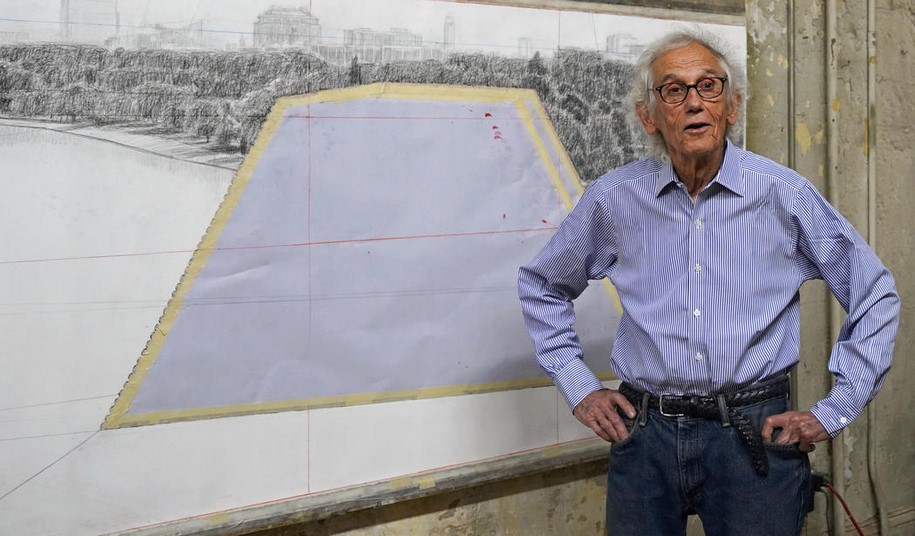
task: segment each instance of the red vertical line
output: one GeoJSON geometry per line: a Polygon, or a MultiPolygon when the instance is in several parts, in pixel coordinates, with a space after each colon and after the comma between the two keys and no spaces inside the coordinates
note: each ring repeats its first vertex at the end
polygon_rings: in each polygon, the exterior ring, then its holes
{"type": "MultiPolygon", "coordinates": [[[[311,244],[312,236],[311,230],[312,224],[312,143],[313,145],[311,102],[307,104],[308,113],[307,124],[307,143],[306,156],[307,160],[306,193],[307,197],[306,220],[306,242],[311,244]]],[[[307,309],[307,350],[306,360],[312,353],[312,297],[313,293],[312,284],[312,259],[314,248],[307,247],[307,288],[308,298],[306,303],[307,309]]],[[[311,408],[306,410],[306,431],[308,435],[307,440],[306,469],[307,473],[306,480],[307,491],[311,492],[311,435],[310,418],[311,408]]]]}
{"type": "Polygon", "coordinates": [[[311,466],[310,462],[311,456],[311,420],[310,418],[312,409],[308,408],[305,412],[306,426],[306,457],[305,461],[306,469],[306,493],[311,493],[311,466]]]}
{"type": "MultiPolygon", "coordinates": [[[[306,235],[308,243],[312,243],[312,234],[311,230],[313,225],[312,215],[313,195],[312,187],[313,183],[312,167],[313,161],[313,133],[312,131],[313,119],[309,118],[307,122],[308,147],[307,150],[307,182],[306,186],[307,190],[307,226],[306,235]]],[[[313,292],[312,283],[312,266],[313,248],[308,247],[308,265],[307,269],[308,277],[308,282],[307,286],[308,294],[308,323],[309,345],[311,344],[312,324],[312,296],[313,292]]],[[[311,102],[307,106],[311,108],[311,102]]]]}

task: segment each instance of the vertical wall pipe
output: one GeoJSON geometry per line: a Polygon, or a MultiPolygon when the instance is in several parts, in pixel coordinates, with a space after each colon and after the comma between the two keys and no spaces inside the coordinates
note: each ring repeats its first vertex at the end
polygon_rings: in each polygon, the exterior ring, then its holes
{"type": "MultiPolygon", "coordinates": [[[[796,127],[796,116],[795,71],[796,67],[795,44],[795,29],[794,0],[788,0],[786,18],[786,52],[788,60],[786,87],[787,107],[787,129],[788,133],[787,140],[787,166],[792,169],[797,170],[797,143],[795,139],[796,127]]],[[[792,410],[800,410],[797,405],[799,397],[799,372],[794,372],[790,377],[792,397],[792,410]]]]}
{"type": "MultiPolygon", "coordinates": [[[[867,90],[866,94],[867,118],[866,146],[868,206],[868,240],[875,251],[877,247],[877,212],[876,153],[877,149],[876,130],[876,65],[877,57],[876,34],[876,0],[867,0],[867,90]]],[[[873,403],[867,407],[867,456],[868,470],[871,486],[873,492],[879,525],[879,534],[888,535],[889,528],[886,510],[883,504],[883,487],[879,475],[877,453],[877,411],[873,403]]]]}
{"type": "Polygon", "coordinates": [[[794,138],[796,131],[796,103],[795,71],[797,67],[796,61],[795,38],[796,27],[795,14],[795,4],[794,0],[788,0],[787,5],[786,29],[787,33],[786,39],[786,43],[789,66],[787,73],[787,97],[788,101],[787,105],[788,115],[787,119],[788,139],[789,140],[787,150],[788,167],[797,170],[797,143],[794,138]]]}
{"type": "MultiPolygon", "coordinates": [[[[826,0],[825,9],[825,52],[826,120],[827,144],[826,187],[831,202],[836,203],[839,195],[839,182],[836,176],[838,167],[838,109],[837,92],[838,69],[836,53],[837,41],[836,35],[837,17],[836,0],[826,0]]],[[[840,493],[844,493],[845,485],[844,471],[845,455],[844,440],[836,439],[831,442],[832,466],[831,470],[832,484],[840,493]]],[[[832,535],[843,536],[845,526],[844,511],[837,497],[833,496],[832,505],[832,535]]],[[[831,340],[835,340],[841,328],[843,312],[834,299],[830,303],[830,329],[831,340]]]]}

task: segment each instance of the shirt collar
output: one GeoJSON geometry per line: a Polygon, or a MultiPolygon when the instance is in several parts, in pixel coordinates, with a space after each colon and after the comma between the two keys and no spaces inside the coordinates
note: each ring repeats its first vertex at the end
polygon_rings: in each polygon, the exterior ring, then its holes
{"type": "MultiPolygon", "coordinates": [[[[718,172],[710,183],[716,183],[740,196],[745,194],[744,176],[740,173],[741,150],[727,140],[723,162],[718,172]]],[[[670,160],[666,159],[666,165],[662,165],[655,187],[655,195],[659,196],[667,186],[679,182],[670,160]]]]}

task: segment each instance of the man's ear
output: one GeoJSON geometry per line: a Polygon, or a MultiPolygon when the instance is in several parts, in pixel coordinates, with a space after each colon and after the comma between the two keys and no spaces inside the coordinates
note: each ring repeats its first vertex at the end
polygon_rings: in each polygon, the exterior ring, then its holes
{"type": "Polygon", "coordinates": [[[646,103],[643,102],[636,105],[636,114],[643,126],[647,134],[650,136],[654,135],[657,131],[657,127],[653,119],[646,103]]]}
{"type": "Polygon", "coordinates": [[[731,100],[727,115],[727,120],[729,125],[733,126],[736,124],[739,117],[741,103],[742,101],[742,97],[740,94],[734,93],[731,100]]]}

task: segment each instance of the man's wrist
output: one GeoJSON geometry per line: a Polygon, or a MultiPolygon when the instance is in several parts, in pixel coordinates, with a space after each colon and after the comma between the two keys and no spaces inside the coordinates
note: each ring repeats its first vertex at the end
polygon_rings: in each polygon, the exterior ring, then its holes
{"type": "Polygon", "coordinates": [[[820,423],[829,435],[834,438],[846,427],[852,422],[853,418],[843,415],[831,407],[824,401],[820,401],[811,408],[810,412],[820,423]]]}
{"type": "Polygon", "coordinates": [[[595,391],[606,388],[604,386],[585,363],[580,359],[576,359],[567,364],[552,378],[554,383],[568,403],[570,410],[574,411],[574,409],[587,395],[595,391]]]}

